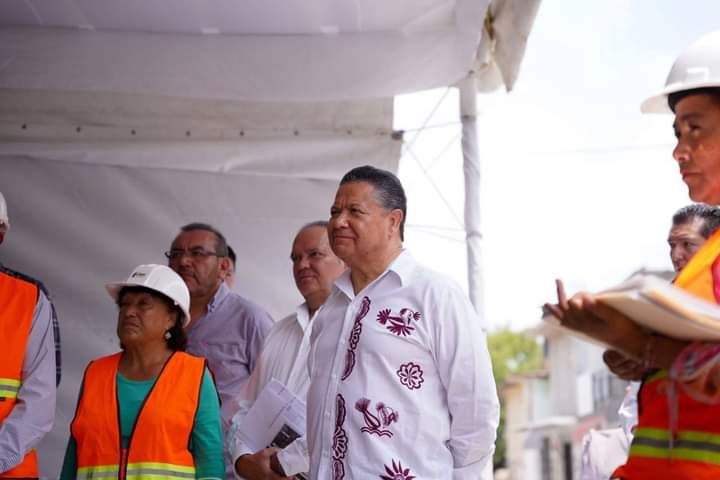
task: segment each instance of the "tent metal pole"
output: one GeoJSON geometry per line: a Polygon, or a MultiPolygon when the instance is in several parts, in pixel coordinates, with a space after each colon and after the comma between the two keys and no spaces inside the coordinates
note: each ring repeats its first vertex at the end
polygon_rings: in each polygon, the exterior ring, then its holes
{"type": "Polygon", "coordinates": [[[462,145],[465,192],[464,211],[464,219],[466,236],[468,283],[468,291],[470,300],[478,314],[483,315],[483,298],[482,243],[480,201],[480,187],[481,171],[478,145],[477,114],[477,99],[476,76],[472,72],[468,77],[461,81],[459,85],[460,111],[462,127],[462,145]]]}

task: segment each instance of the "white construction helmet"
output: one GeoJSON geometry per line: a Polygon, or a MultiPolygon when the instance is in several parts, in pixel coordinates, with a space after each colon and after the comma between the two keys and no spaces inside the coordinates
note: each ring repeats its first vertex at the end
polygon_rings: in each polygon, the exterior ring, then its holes
{"type": "Polygon", "coordinates": [[[0,228],[4,229],[5,231],[9,230],[10,225],[9,220],[7,206],[5,199],[2,193],[0,191],[0,228]]]}
{"type": "Polygon", "coordinates": [[[183,327],[188,324],[190,317],[189,311],[190,303],[190,295],[187,287],[184,281],[177,273],[167,266],[155,264],[144,264],[135,268],[125,282],[106,283],[106,289],[114,300],[117,301],[118,294],[123,287],[132,287],[136,286],[143,287],[156,291],[168,297],[182,310],[184,317],[182,320],[183,327]]]}
{"type": "Polygon", "coordinates": [[[720,31],[714,31],[703,36],[680,54],[674,63],[666,80],[665,88],[658,94],[645,100],[641,105],[641,112],[646,113],[672,113],[668,104],[668,96],[673,93],[700,88],[713,87],[720,87],[720,31]]]}

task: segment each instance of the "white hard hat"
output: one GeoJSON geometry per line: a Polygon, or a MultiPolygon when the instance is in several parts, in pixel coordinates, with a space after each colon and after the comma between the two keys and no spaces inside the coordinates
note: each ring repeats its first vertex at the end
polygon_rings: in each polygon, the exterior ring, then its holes
{"type": "Polygon", "coordinates": [[[707,87],[720,87],[720,31],[714,31],[703,36],[680,54],[674,63],[666,80],[665,88],[658,94],[645,100],[641,105],[641,112],[646,113],[671,113],[668,103],[668,95],[678,92],[707,87]]]}
{"type": "Polygon", "coordinates": [[[5,230],[8,230],[10,226],[6,202],[4,197],[0,191],[0,226],[4,226],[5,230]]]}
{"type": "Polygon", "coordinates": [[[155,264],[146,264],[136,267],[125,282],[107,283],[106,288],[112,298],[116,301],[120,290],[125,287],[141,286],[156,291],[170,298],[182,311],[184,315],[182,322],[183,326],[188,324],[190,317],[189,313],[190,299],[190,295],[187,287],[184,281],[177,273],[167,266],[155,264]]]}

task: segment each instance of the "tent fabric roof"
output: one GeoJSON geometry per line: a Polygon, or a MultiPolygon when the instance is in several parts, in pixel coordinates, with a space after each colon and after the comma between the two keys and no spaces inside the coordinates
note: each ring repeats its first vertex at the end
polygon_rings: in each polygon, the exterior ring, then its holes
{"type": "Polygon", "coordinates": [[[509,90],[514,82],[539,0],[480,0],[400,0],[390,3],[371,0],[341,4],[327,0],[287,1],[281,10],[272,2],[231,0],[208,2],[157,0],[117,2],[110,0],[37,0],[0,2],[0,88],[18,89],[104,92],[196,98],[286,102],[391,97],[395,94],[455,84],[471,71],[501,71],[481,76],[481,89],[496,88],[500,78],[509,90]]]}

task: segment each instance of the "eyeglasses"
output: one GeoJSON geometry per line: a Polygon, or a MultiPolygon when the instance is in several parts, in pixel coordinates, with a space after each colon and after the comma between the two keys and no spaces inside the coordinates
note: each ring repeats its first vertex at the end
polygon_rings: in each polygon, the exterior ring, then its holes
{"type": "Polygon", "coordinates": [[[181,260],[183,256],[189,256],[193,260],[199,260],[204,259],[211,256],[215,256],[219,257],[224,256],[214,252],[208,251],[202,248],[192,248],[194,249],[186,250],[174,249],[164,252],[164,255],[171,261],[177,261],[181,260]]]}

